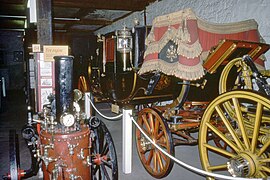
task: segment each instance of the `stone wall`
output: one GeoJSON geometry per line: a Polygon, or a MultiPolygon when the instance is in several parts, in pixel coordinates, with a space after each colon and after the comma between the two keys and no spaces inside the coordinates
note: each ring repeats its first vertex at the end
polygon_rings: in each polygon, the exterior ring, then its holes
{"type": "MultiPolygon", "coordinates": [[[[269,31],[270,27],[270,23],[269,19],[270,15],[270,1],[268,0],[209,0],[160,0],[162,1],[157,1],[149,5],[146,9],[146,24],[151,25],[153,19],[157,16],[162,15],[181,10],[187,8],[192,8],[196,15],[201,18],[207,21],[215,23],[224,23],[241,21],[249,19],[255,19],[259,25],[259,29],[261,36],[265,39],[266,43],[270,43],[270,35],[269,31]]],[[[95,33],[105,34],[108,32],[114,31],[122,28],[124,23],[127,27],[132,27],[134,18],[139,19],[141,25],[144,24],[142,12],[137,12],[115,23],[110,26],[104,27],[95,33]]],[[[266,67],[270,70],[270,51],[265,55],[268,60],[266,63],[266,67]]]]}

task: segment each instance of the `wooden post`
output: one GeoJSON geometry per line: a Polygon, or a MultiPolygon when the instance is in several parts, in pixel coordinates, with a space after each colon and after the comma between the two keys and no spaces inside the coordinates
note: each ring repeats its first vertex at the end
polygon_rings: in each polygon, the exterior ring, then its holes
{"type": "Polygon", "coordinates": [[[43,52],[43,45],[51,45],[53,44],[52,25],[52,0],[38,0],[37,3],[37,42],[41,45],[41,49],[43,52]]]}

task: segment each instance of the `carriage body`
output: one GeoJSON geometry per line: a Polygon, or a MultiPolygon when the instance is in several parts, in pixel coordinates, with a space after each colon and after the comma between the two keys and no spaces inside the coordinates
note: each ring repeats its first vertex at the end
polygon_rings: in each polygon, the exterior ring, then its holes
{"type": "MultiPolygon", "coordinates": [[[[258,29],[258,25],[256,21],[250,20],[234,23],[228,23],[222,24],[210,23],[199,18],[195,14],[190,8],[170,14],[156,17],[153,21],[152,27],[144,27],[136,28],[132,38],[133,50],[125,53],[117,51],[118,39],[113,33],[106,34],[100,41],[98,57],[91,63],[91,71],[88,76],[94,81],[97,80],[98,88],[92,91],[101,94],[106,99],[117,104],[143,104],[144,102],[138,99],[143,99],[147,102],[154,102],[161,98],[160,100],[171,100],[177,98],[181,92],[181,85],[183,81],[187,81],[193,84],[203,83],[203,79],[209,79],[211,83],[210,87],[214,93],[208,93],[208,89],[200,93],[190,93],[195,95],[200,94],[205,97],[204,92],[210,100],[218,96],[218,87],[219,73],[226,64],[235,57],[241,57],[246,54],[250,54],[256,64],[262,69],[264,65],[262,59],[258,57],[266,51],[266,49],[253,49],[257,46],[252,44],[253,41],[259,43],[261,39],[258,29]],[[156,73],[160,73],[162,75],[156,86],[151,89],[151,93],[148,92],[149,81],[156,73]],[[244,41],[251,42],[248,48],[244,43],[236,42],[232,44],[225,40],[244,41]],[[222,44],[222,51],[217,52],[213,57],[211,52],[222,44]],[[236,46],[238,46],[235,52],[236,46]]],[[[95,84],[90,79],[90,84],[95,84]]],[[[205,85],[204,88],[209,88],[205,85]]]]}
{"type": "MultiPolygon", "coordinates": [[[[268,44],[260,43],[260,36],[257,28],[257,24],[254,20],[250,20],[236,23],[220,24],[209,23],[195,16],[192,11],[189,9],[155,18],[150,32],[145,41],[148,49],[142,48],[144,63],[140,66],[141,59],[135,58],[136,51],[130,54],[120,54],[112,47],[113,57],[110,62],[105,59],[99,68],[95,68],[98,72],[99,89],[94,91],[103,95],[105,99],[122,106],[150,104],[145,108],[139,110],[137,122],[146,134],[153,138],[167,153],[174,155],[174,146],[186,144],[193,145],[199,143],[200,152],[203,168],[210,172],[221,169],[227,171],[229,175],[243,177],[267,177],[269,172],[267,162],[268,155],[265,149],[269,146],[265,140],[267,135],[269,122],[267,113],[261,113],[257,119],[253,109],[257,98],[266,110],[269,102],[261,102],[267,100],[250,92],[245,92],[237,91],[228,94],[224,93],[233,89],[252,89],[253,79],[265,79],[258,69],[263,69],[263,55],[270,48],[268,44]],[[215,151],[219,154],[230,157],[224,165],[211,165],[208,151],[215,151]],[[251,110],[243,106],[226,102],[224,106],[222,101],[242,101],[246,104],[253,102],[251,110]],[[129,70],[123,72],[123,56],[128,57],[129,70]],[[194,138],[192,134],[200,130],[203,136],[198,139],[194,138]],[[154,102],[167,101],[173,100],[165,105],[161,106],[154,102]],[[260,128],[260,117],[264,122],[264,128],[260,128]],[[251,61],[247,63],[244,57],[247,55],[251,61]],[[208,145],[208,141],[213,141],[214,146],[208,145]],[[235,167],[238,162],[243,168],[235,167]],[[245,116],[241,120],[237,120],[241,115],[245,116]],[[238,134],[239,130],[247,135],[238,134]],[[249,152],[243,150],[245,145],[249,152]],[[158,81],[154,80],[159,73],[158,81]],[[264,158],[261,162],[258,158],[264,158]],[[260,138],[257,143],[255,139],[260,138]],[[249,99],[246,103],[244,99],[249,99]],[[256,120],[257,125],[253,125],[256,120]],[[238,145],[242,149],[237,149],[238,145]],[[258,149],[259,153],[255,153],[258,149]],[[233,125],[228,125],[233,122],[233,125]]],[[[168,175],[173,165],[173,161],[162,153],[150,143],[140,131],[136,129],[136,140],[139,157],[145,169],[155,178],[162,178],[168,175]]],[[[263,93],[267,91],[268,85],[264,84],[259,90],[263,93]]],[[[105,54],[109,51],[106,49],[105,54]]]]}

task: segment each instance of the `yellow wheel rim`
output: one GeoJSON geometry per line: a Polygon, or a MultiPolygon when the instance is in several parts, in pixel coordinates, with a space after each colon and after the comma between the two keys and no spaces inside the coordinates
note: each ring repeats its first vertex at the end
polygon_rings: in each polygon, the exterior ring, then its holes
{"type": "MultiPolygon", "coordinates": [[[[219,94],[221,94],[232,90],[239,89],[252,89],[252,82],[250,74],[251,72],[249,68],[242,60],[242,58],[236,58],[232,60],[224,67],[219,80],[219,94]],[[232,79],[233,76],[236,79],[232,79]]],[[[233,106],[229,103],[224,103],[224,107],[229,115],[232,117],[234,116],[233,111],[234,110],[230,108],[233,106]]]]}
{"type": "Polygon", "coordinates": [[[242,177],[260,177],[265,178],[270,175],[270,169],[269,165],[270,161],[269,153],[270,143],[270,135],[269,122],[265,116],[270,116],[270,101],[265,97],[250,91],[242,91],[238,90],[225,93],[213,100],[204,113],[200,127],[199,134],[199,149],[202,166],[206,171],[242,177]],[[229,116],[224,108],[224,103],[230,103],[236,117],[233,119],[229,116]],[[261,119],[265,119],[263,123],[261,119]]]}

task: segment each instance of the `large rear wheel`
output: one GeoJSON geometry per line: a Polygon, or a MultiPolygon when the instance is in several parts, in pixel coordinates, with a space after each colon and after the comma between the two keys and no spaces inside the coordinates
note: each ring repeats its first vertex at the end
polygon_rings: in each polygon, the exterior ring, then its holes
{"type": "Polygon", "coordinates": [[[232,90],[239,89],[253,89],[251,76],[252,74],[251,70],[250,69],[241,58],[236,58],[232,60],[224,67],[220,76],[219,83],[219,94],[221,94],[232,90]]]}
{"type": "Polygon", "coordinates": [[[270,169],[269,167],[270,159],[269,155],[270,139],[269,127],[270,123],[270,101],[265,97],[250,91],[242,91],[238,90],[225,93],[213,100],[204,113],[200,127],[199,134],[199,149],[202,166],[206,171],[230,175],[237,177],[254,177],[267,178],[270,174],[270,169]],[[224,107],[224,103],[231,103],[233,112],[229,117],[224,107]],[[218,145],[214,142],[217,138],[220,140],[218,145]],[[226,145],[225,149],[221,144],[226,145]]]}
{"type": "MultiPolygon", "coordinates": [[[[231,91],[231,90],[248,89],[252,90],[253,89],[252,76],[252,72],[249,66],[247,66],[245,62],[240,58],[236,58],[232,60],[224,67],[220,76],[219,83],[219,94],[223,94],[223,93],[231,91]]],[[[223,105],[229,115],[233,114],[234,112],[230,103],[231,102],[227,102],[223,104],[223,105]]]]}

